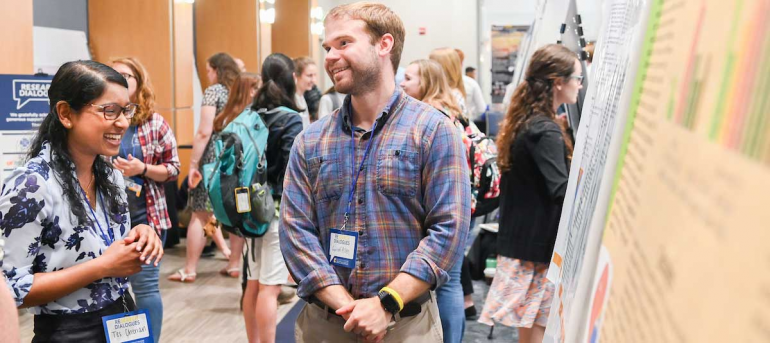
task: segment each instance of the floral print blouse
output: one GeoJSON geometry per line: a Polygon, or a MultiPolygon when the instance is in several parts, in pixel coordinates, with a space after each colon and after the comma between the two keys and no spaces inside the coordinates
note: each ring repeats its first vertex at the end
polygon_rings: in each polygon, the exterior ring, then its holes
{"type": "MultiPolygon", "coordinates": [[[[83,197],[83,204],[92,222],[94,214],[98,222],[105,231],[103,235],[98,224],[82,226],[77,224],[78,220],[73,216],[58,179],[52,169],[50,145],[45,143],[39,155],[15,170],[4,181],[0,195],[0,235],[5,241],[5,254],[0,266],[18,307],[22,304],[34,281],[36,273],[55,272],[97,258],[108,248],[108,240],[118,240],[126,236],[130,227],[128,208],[121,208],[121,215],[110,215],[103,208],[103,201],[98,201],[92,213],[83,197]]],[[[30,312],[37,314],[71,314],[97,311],[117,300],[129,288],[125,279],[105,278],[96,281],[64,297],[43,305],[30,308],[30,312]]],[[[111,178],[120,190],[124,190],[124,181],[116,169],[111,178]]],[[[122,203],[126,204],[126,195],[121,191],[122,203]]]]}

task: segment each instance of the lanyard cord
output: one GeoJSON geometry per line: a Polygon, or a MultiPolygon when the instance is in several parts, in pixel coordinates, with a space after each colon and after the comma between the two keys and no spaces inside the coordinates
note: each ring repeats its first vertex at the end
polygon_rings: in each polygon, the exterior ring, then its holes
{"type": "MultiPolygon", "coordinates": [[[[375,131],[377,127],[377,121],[375,121],[371,131],[370,138],[365,150],[363,158],[357,171],[353,168],[352,173],[352,183],[343,223],[341,230],[345,230],[351,211],[351,207],[356,188],[357,188],[357,182],[363,169],[371,147],[374,137],[375,131]]],[[[354,129],[351,124],[351,145],[352,167],[355,168],[355,146],[354,129]]]]}

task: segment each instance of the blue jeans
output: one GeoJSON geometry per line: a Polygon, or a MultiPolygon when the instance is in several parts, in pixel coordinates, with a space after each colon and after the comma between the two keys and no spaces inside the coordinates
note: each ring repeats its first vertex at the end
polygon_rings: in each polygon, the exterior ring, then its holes
{"type": "Polygon", "coordinates": [[[459,260],[449,271],[450,280],[436,290],[437,303],[443,331],[444,343],[460,343],[463,337],[465,328],[465,317],[463,291],[460,280],[461,274],[462,260],[459,260]]]}
{"type": "MultiPolygon", "coordinates": [[[[149,313],[154,342],[159,342],[161,331],[163,316],[163,306],[159,288],[159,274],[160,264],[155,268],[154,263],[149,265],[143,264],[141,272],[129,277],[130,283],[135,296],[136,305],[138,309],[146,309],[149,313]]],[[[166,231],[161,229],[161,240],[165,245],[166,235],[166,231]]]]}

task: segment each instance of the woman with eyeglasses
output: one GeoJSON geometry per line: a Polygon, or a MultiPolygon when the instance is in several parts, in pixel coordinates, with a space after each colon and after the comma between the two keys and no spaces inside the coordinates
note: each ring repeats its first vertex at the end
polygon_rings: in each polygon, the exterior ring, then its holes
{"type": "Polygon", "coordinates": [[[497,238],[497,268],[479,322],[489,325],[497,323],[518,328],[520,342],[542,342],[549,313],[554,287],[545,278],[555,242],[567,185],[573,144],[564,126],[556,117],[557,109],[564,103],[575,103],[580,89],[582,68],[576,54],[561,45],[551,44],[534,51],[525,74],[526,79],[515,90],[498,138],[498,164],[502,173],[501,184],[499,231],[497,238]]]}
{"type": "MultiPolygon", "coordinates": [[[[113,161],[114,165],[123,175],[132,225],[146,224],[155,229],[164,244],[167,230],[171,228],[171,222],[166,205],[164,182],[176,180],[180,166],[174,134],[162,116],[155,112],[155,97],[148,74],[142,64],[135,58],[128,57],[112,60],[112,67],[126,79],[128,86],[129,100],[138,105],[136,110],[122,139],[118,155],[113,161]]],[[[161,332],[163,315],[163,306],[158,283],[160,267],[155,265],[143,265],[141,272],[129,278],[136,299],[136,303],[139,308],[148,310],[152,326],[152,332],[155,342],[159,342],[161,332]]]]}
{"type": "Polygon", "coordinates": [[[141,224],[131,228],[123,176],[109,163],[109,157],[118,154],[122,137],[129,126],[129,121],[136,112],[138,106],[130,102],[126,79],[110,67],[94,61],[66,62],[54,76],[49,89],[50,112],[43,121],[32,143],[24,166],[17,168],[5,179],[0,196],[0,228],[6,243],[2,270],[19,308],[30,308],[34,315],[34,342],[106,342],[102,317],[134,310],[135,305],[128,291],[127,277],[139,273],[143,264],[158,264],[163,254],[161,239],[150,226],[141,224]]]}

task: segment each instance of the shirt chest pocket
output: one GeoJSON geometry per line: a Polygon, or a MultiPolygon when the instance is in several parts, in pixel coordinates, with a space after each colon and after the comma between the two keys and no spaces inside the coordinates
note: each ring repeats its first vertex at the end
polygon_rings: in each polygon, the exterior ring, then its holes
{"type": "Polygon", "coordinates": [[[417,153],[404,150],[392,149],[387,149],[384,154],[380,154],[377,164],[377,187],[380,192],[387,195],[407,197],[414,197],[417,192],[419,173],[417,161],[417,153]]]}
{"type": "Polygon", "coordinates": [[[313,186],[315,199],[319,202],[324,202],[339,199],[342,193],[342,179],[341,168],[336,154],[329,154],[312,158],[308,160],[308,165],[310,182],[313,186]]]}

